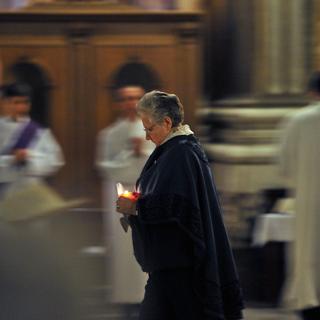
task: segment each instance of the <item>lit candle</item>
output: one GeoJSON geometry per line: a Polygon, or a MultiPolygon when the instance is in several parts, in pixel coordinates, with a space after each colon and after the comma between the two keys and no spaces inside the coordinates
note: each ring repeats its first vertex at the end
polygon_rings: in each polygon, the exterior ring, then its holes
{"type": "Polygon", "coordinates": [[[137,201],[140,195],[138,192],[132,192],[125,190],[121,195],[120,193],[120,197],[123,197],[129,199],[133,201],[137,201]]]}

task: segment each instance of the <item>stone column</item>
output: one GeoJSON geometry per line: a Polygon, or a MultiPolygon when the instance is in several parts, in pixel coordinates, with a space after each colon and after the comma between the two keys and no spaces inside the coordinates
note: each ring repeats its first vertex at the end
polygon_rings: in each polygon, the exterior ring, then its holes
{"type": "MultiPolygon", "coordinates": [[[[241,245],[247,243],[250,239],[250,219],[258,213],[261,194],[262,189],[283,187],[283,184],[277,172],[277,150],[281,128],[278,126],[283,118],[308,103],[304,96],[306,88],[306,79],[309,73],[307,63],[310,58],[308,46],[311,39],[311,35],[307,28],[307,22],[310,18],[311,13],[308,9],[308,1],[302,0],[246,0],[241,2],[229,0],[225,2],[233,13],[243,15],[248,7],[254,11],[247,10],[248,19],[252,20],[252,29],[245,24],[243,18],[235,17],[231,24],[234,25],[233,43],[240,43],[245,40],[245,45],[237,45],[230,64],[236,64],[230,81],[242,81],[248,78],[252,85],[234,84],[234,88],[248,88],[240,97],[236,91],[234,96],[217,101],[212,101],[208,108],[201,109],[199,114],[207,134],[204,141],[207,152],[212,161],[214,174],[224,207],[225,217],[233,243],[241,245]],[[237,66],[246,55],[251,58],[251,62],[244,61],[247,68],[245,71],[237,66]],[[244,52],[251,49],[253,52],[244,52]]],[[[231,20],[233,15],[225,15],[231,20]]],[[[230,24],[229,20],[224,23],[230,24]]]]}
{"type": "Polygon", "coordinates": [[[266,54],[267,62],[265,66],[269,71],[265,89],[267,93],[274,94],[280,94],[285,92],[286,88],[286,75],[287,63],[284,54],[286,51],[288,35],[287,34],[287,19],[283,14],[283,0],[264,0],[267,14],[266,17],[266,21],[262,21],[268,25],[266,26],[267,33],[262,36],[262,42],[264,38],[268,43],[267,48],[268,52],[266,54]]]}
{"type": "Polygon", "coordinates": [[[308,14],[306,1],[302,0],[262,0],[255,4],[256,27],[255,40],[255,70],[253,70],[253,78],[259,85],[255,88],[257,94],[282,95],[303,94],[305,90],[305,83],[307,75],[307,67],[306,62],[308,58],[306,48],[308,44],[308,37],[307,26],[308,14]]]}
{"type": "Polygon", "coordinates": [[[313,15],[312,19],[314,27],[314,31],[312,39],[311,44],[314,49],[312,52],[312,69],[315,70],[320,70],[320,2],[315,0],[313,10],[313,15]]]}
{"type": "Polygon", "coordinates": [[[212,164],[213,174],[221,199],[224,210],[224,218],[230,232],[233,245],[240,246],[248,244],[252,219],[259,211],[262,200],[262,190],[272,188],[280,188],[284,186],[278,174],[276,162],[277,156],[278,140],[280,133],[279,121],[284,117],[295,112],[301,101],[287,100],[275,106],[275,101],[271,99],[269,101],[255,98],[234,98],[217,101],[213,107],[199,109],[198,116],[205,125],[202,132],[206,132],[206,138],[201,141],[212,164]]]}
{"type": "Polygon", "coordinates": [[[289,94],[300,94],[304,92],[306,88],[306,81],[308,77],[307,62],[307,52],[306,47],[311,43],[306,35],[307,35],[307,26],[306,21],[308,12],[306,11],[305,0],[295,0],[290,2],[291,5],[289,13],[289,44],[288,49],[289,47],[288,57],[290,57],[290,64],[288,69],[289,73],[289,94]]]}

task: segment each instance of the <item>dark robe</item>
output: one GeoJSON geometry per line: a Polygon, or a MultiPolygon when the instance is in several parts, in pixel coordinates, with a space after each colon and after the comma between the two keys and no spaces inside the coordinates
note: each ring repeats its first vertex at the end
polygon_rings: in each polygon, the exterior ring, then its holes
{"type": "Polygon", "coordinates": [[[137,182],[137,186],[142,194],[137,203],[138,216],[130,216],[135,256],[143,271],[151,273],[157,270],[176,269],[190,267],[194,270],[194,290],[203,303],[205,319],[242,319],[241,312],[243,308],[242,296],[237,273],[232,253],[222,218],[222,213],[208,160],[201,146],[193,135],[175,137],[156,148],[149,158],[137,182]]]}

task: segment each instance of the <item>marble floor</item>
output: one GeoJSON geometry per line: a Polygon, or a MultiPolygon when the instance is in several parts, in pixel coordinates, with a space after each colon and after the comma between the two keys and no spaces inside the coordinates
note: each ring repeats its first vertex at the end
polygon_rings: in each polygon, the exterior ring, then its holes
{"type": "MultiPolygon", "coordinates": [[[[300,318],[295,314],[286,310],[274,308],[250,308],[250,307],[244,310],[244,320],[300,320],[300,318]]],[[[132,310],[126,314],[120,309],[108,306],[104,306],[104,307],[93,310],[84,317],[83,320],[138,320],[138,314],[136,310],[132,310]]]]}
{"type": "MultiPolygon", "coordinates": [[[[89,307],[83,314],[82,320],[138,320],[138,313],[137,309],[124,310],[121,308],[114,305],[107,304],[106,301],[107,294],[110,290],[110,286],[99,286],[103,282],[101,274],[101,279],[98,277],[96,285],[87,292],[88,294],[85,305],[89,307]]],[[[244,320],[300,320],[300,318],[295,314],[289,311],[283,309],[272,307],[267,304],[262,304],[258,302],[254,302],[250,303],[246,303],[247,307],[244,311],[244,320]]],[[[97,269],[102,275],[103,268],[94,268],[93,266],[94,273],[98,274],[97,269]]]]}
{"type": "MultiPolygon", "coordinates": [[[[87,306],[82,314],[81,320],[138,320],[138,312],[137,308],[133,306],[125,310],[121,307],[111,304],[107,304],[105,298],[106,297],[105,292],[108,292],[108,287],[100,287],[98,290],[97,286],[93,291],[89,291],[84,303],[87,306]]],[[[251,303],[246,302],[247,307],[244,311],[244,320],[301,320],[298,315],[290,311],[265,304],[255,302],[251,303]]]]}
{"type": "Polygon", "coordinates": [[[244,311],[245,320],[299,320],[299,317],[291,312],[286,311],[286,310],[267,308],[249,308],[244,311]]]}

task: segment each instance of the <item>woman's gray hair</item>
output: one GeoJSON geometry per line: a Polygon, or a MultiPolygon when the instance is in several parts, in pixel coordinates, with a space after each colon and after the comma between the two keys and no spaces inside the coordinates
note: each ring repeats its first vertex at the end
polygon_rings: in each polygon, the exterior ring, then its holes
{"type": "Polygon", "coordinates": [[[172,121],[172,127],[177,127],[183,122],[184,116],[184,112],[183,107],[179,99],[175,94],[171,94],[164,92],[154,90],[145,94],[138,103],[137,110],[139,114],[144,113],[148,114],[156,123],[162,122],[165,117],[169,117],[172,121]]]}

